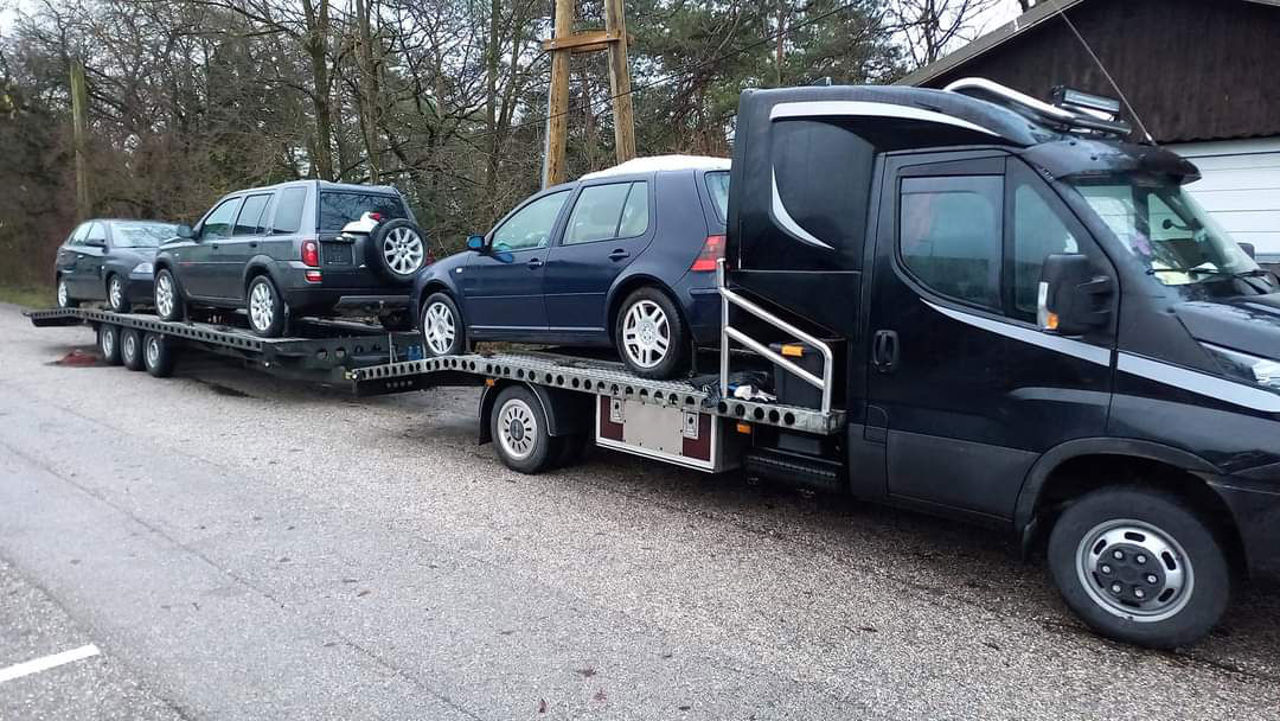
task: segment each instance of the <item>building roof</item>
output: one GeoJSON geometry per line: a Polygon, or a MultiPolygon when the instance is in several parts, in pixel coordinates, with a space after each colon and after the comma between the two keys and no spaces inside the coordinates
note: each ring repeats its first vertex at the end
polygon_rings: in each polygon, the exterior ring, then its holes
{"type": "MultiPolygon", "coordinates": [[[[1057,15],[1088,0],[1041,0],[1038,4],[1018,17],[930,64],[914,71],[897,82],[902,85],[921,85],[966,63],[1050,20],[1055,20],[1057,15]]],[[[1241,0],[1258,4],[1280,7],[1280,0],[1241,0]]]]}

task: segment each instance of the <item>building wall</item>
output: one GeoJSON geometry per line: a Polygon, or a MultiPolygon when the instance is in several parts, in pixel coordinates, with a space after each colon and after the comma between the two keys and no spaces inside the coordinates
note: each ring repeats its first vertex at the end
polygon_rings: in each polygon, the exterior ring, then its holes
{"type": "Polygon", "coordinates": [[[1193,195],[1237,241],[1253,243],[1261,261],[1265,255],[1271,262],[1280,262],[1280,136],[1270,138],[1169,145],[1165,146],[1191,160],[1201,170],[1202,178],[1187,187],[1193,195]]]}

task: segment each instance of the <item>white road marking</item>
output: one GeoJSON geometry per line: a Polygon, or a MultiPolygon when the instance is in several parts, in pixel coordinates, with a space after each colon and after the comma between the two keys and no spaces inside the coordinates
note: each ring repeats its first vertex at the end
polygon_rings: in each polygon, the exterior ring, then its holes
{"type": "Polygon", "coordinates": [[[0,670],[0,683],[12,680],[51,669],[63,665],[95,656],[100,654],[98,647],[92,643],[78,648],[20,663],[0,670]]]}

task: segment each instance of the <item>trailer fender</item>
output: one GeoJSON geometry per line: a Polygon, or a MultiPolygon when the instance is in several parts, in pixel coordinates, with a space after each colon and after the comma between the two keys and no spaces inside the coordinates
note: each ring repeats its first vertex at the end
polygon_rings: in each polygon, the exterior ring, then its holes
{"type": "Polygon", "coordinates": [[[483,445],[492,441],[490,430],[490,419],[496,399],[500,391],[511,385],[522,385],[531,391],[537,399],[547,421],[548,433],[553,437],[571,435],[586,435],[593,431],[593,395],[580,392],[569,391],[516,381],[500,380],[492,385],[486,385],[480,400],[479,417],[479,444],[483,445]]]}

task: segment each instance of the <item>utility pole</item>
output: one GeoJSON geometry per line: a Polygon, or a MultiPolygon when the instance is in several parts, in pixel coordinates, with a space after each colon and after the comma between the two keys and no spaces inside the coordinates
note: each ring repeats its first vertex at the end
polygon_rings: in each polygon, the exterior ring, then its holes
{"type": "Polygon", "coordinates": [[[88,181],[86,152],[87,148],[87,108],[88,104],[84,64],[79,58],[70,61],[70,85],[72,105],[74,160],[75,164],[77,221],[87,220],[93,211],[88,181]]]}
{"type": "Polygon", "coordinates": [[[622,163],[635,157],[634,119],[632,106],[623,0],[604,0],[606,29],[573,33],[575,0],[555,0],[554,38],[543,42],[543,49],[552,53],[551,85],[549,95],[543,182],[543,188],[564,182],[566,178],[565,157],[566,149],[571,54],[608,50],[617,162],[622,163]]]}

